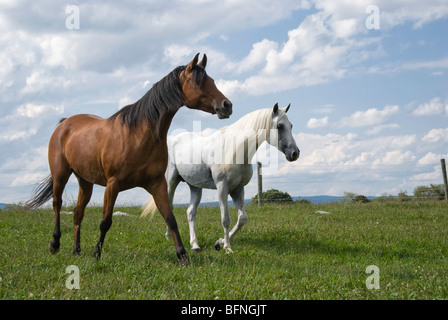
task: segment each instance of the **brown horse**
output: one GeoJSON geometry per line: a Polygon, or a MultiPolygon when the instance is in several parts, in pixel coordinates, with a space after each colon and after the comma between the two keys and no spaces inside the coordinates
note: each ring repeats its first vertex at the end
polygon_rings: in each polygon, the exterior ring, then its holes
{"type": "Polygon", "coordinates": [[[113,208],[119,192],[136,187],[142,187],[152,195],[173,237],[177,255],[181,266],[189,263],[168,198],[165,172],[167,165],[167,133],[173,117],[181,106],[185,105],[189,108],[217,114],[220,119],[229,117],[232,112],[232,104],[216,87],[213,80],[205,71],[207,61],[206,54],[198,64],[198,53],[188,65],[178,67],[153,86],[139,101],[123,108],[106,120],[93,115],[80,114],[61,120],[50,139],[48,153],[51,175],[38,186],[33,197],[27,203],[29,209],[35,209],[53,197],[53,206],[55,214],[55,226],[49,250],[53,253],[59,251],[61,234],[60,227],[60,214],[63,190],[71,174],[74,173],[79,183],[79,191],[77,204],[74,210],[74,241],[73,254],[80,254],[80,230],[85,208],[91,197],[94,184],[105,186],[103,212],[100,228],[100,236],[94,251],[95,258],[100,259],[105,236],[112,223],[113,208]]]}

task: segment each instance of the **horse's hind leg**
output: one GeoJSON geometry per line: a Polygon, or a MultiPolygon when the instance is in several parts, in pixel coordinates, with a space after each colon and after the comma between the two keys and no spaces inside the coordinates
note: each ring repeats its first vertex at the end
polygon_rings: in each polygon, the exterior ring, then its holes
{"type": "Polygon", "coordinates": [[[74,210],[74,239],[73,254],[79,255],[81,251],[80,242],[80,233],[81,223],[83,219],[84,215],[85,208],[90,200],[92,193],[93,188],[93,184],[89,182],[78,176],[77,177],[79,185],[78,201],[76,206],[74,210]]]}
{"type": "Polygon", "coordinates": [[[62,195],[66,184],[72,172],[68,167],[66,170],[61,170],[57,173],[52,172],[53,186],[53,208],[55,215],[55,227],[53,233],[53,238],[50,242],[50,252],[55,253],[59,251],[60,245],[60,239],[61,235],[60,226],[60,212],[62,205],[62,195]]]}
{"type": "Polygon", "coordinates": [[[232,240],[236,233],[242,228],[244,224],[246,224],[248,218],[244,207],[244,187],[241,187],[230,194],[233,200],[236,210],[237,208],[238,214],[238,218],[237,222],[231,231],[229,236],[231,241],[232,240]]]}

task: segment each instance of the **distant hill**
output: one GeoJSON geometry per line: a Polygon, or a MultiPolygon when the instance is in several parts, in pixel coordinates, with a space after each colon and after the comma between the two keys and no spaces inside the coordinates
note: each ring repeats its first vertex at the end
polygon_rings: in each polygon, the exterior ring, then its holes
{"type": "Polygon", "coordinates": [[[333,196],[323,195],[319,195],[317,196],[297,197],[293,197],[294,202],[295,201],[304,199],[309,201],[314,204],[330,203],[335,202],[341,201],[344,198],[341,196],[333,196]]]}
{"type": "MultiPolygon", "coordinates": [[[[345,198],[342,196],[332,196],[324,195],[320,195],[318,196],[298,197],[293,197],[293,201],[304,199],[309,200],[311,203],[316,204],[329,203],[342,201],[345,198]]],[[[368,196],[367,197],[369,200],[373,200],[377,197],[373,196],[368,196]]]]}
{"type": "MultiPolygon", "coordinates": [[[[317,195],[319,196],[292,197],[294,201],[304,199],[309,201],[314,204],[319,204],[336,202],[340,201],[345,197],[341,196],[317,195]]],[[[199,207],[204,206],[219,206],[219,202],[203,202],[205,203],[200,203],[199,207]]],[[[186,207],[190,204],[185,203],[187,204],[175,204],[176,207],[186,207]]],[[[247,204],[251,202],[251,200],[246,198],[245,203],[247,204]]],[[[370,197],[369,195],[368,199],[371,200],[375,198],[376,197],[370,197]]],[[[233,205],[233,201],[229,201],[229,205],[233,205]]]]}

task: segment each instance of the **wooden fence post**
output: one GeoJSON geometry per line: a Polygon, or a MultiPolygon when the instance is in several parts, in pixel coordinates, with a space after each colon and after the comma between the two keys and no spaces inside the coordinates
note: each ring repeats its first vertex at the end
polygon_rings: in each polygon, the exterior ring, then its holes
{"type": "Polygon", "coordinates": [[[258,206],[261,206],[262,204],[262,166],[261,162],[257,162],[257,168],[258,186],[258,206]]]}
{"type": "Polygon", "coordinates": [[[446,168],[445,159],[441,159],[442,172],[443,176],[444,184],[445,196],[445,200],[448,201],[448,190],[447,173],[446,168]]]}

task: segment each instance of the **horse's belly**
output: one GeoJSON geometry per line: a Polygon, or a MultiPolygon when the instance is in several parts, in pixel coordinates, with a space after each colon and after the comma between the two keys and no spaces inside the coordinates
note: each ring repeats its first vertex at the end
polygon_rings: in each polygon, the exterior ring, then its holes
{"type": "Polygon", "coordinates": [[[72,162],[70,165],[76,175],[81,177],[85,180],[91,183],[103,186],[106,186],[107,182],[107,179],[105,175],[102,167],[98,165],[95,165],[91,162],[84,164],[77,162],[72,162]]]}
{"type": "Polygon", "coordinates": [[[228,166],[226,171],[227,173],[227,181],[229,190],[234,190],[237,188],[246,186],[250,181],[252,177],[253,172],[252,165],[248,164],[236,164],[228,166]]]}
{"type": "Polygon", "coordinates": [[[182,164],[176,166],[182,179],[189,184],[199,188],[212,189],[216,189],[216,185],[212,177],[210,169],[206,166],[196,165],[182,164]]]}
{"type": "Polygon", "coordinates": [[[210,180],[208,180],[200,182],[194,185],[194,186],[205,189],[211,189],[215,190],[217,189],[216,185],[212,179],[210,180]]]}

